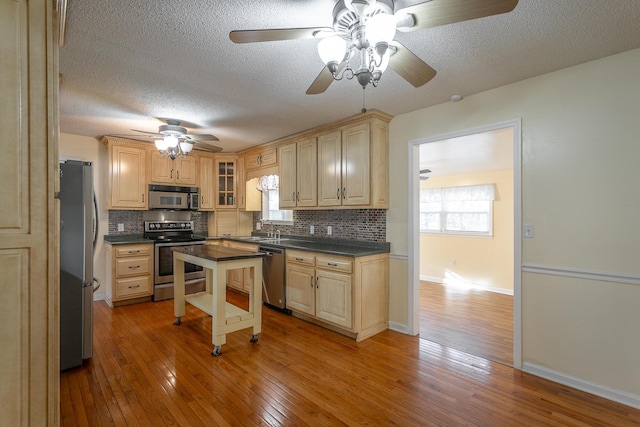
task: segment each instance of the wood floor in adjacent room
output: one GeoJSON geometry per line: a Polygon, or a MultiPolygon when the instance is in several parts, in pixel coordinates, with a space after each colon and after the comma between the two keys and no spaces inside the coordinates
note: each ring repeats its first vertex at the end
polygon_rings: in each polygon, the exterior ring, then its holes
{"type": "MultiPolygon", "coordinates": [[[[173,326],[173,309],[171,300],[110,309],[103,301],[95,302],[94,356],[81,367],[60,373],[61,426],[206,426],[227,425],[240,426],[263,425],[283,426],[384,425],[415,426],[419,425],[546,426],[639,425],[640,411],[523,373],[503,365],[415,337],[391,331],[385,331],[361,343],[319,327],[265,308],[262,332],[257,343],[250,343],[251,330],[230,333],[219,357],[211,357],[210,317],[189,305],[181,326],[173,326]]],[[[234,293],[227,297],[243,304],[234,293]]]]}
{"type": "Polygon", "coordinates": [[[459,288],[449,285],[425,281],[420,281],[420,337],[427,340],[490,360],[508,365],[513,366],[513,296],[484,290],[459,288]]]}

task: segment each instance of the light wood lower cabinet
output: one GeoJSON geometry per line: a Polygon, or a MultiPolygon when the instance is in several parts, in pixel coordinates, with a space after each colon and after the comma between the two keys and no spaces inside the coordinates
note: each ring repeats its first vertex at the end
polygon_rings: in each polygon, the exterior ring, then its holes
{"type": "Polygon", "coordinates": [[[286,306],[296,316],[322,325],[360,341],[388,328],[388,253],[354,258],[287,249],[286,284],[287,293],[286,306]]]}
{"type": "MultiPolygon", "coordinates": [[[[240,269],[227,270],[227,286],[235,290],[248,294],[253,286],[252,277],[250,272],[250,268],[244,268],[240,269]]],[[[246,243],[228,240],[223,240],[221,245],[232,248],[244,250],[252,252],[258,252],[258,245],[256,244],[246,243]]]]}
{"type": "Polygon", "coordinates": [[[150,301],[153,294],[154,279],[153,272],[153,243],[147,244],[117,245],[106,245],[107,266],[106,289],[106,302],[111,307],[146,301],[150,301]]]}

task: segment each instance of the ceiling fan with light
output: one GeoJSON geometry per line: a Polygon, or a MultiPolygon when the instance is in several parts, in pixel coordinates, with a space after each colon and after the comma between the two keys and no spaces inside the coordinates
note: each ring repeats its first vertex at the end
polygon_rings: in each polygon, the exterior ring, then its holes
{"type": "Polygon", "coordinates": [[[135,129],[131,129],[132,131],[150,135],[149,138],[155,138],[155,144],[162,155],[174,159],[180,157],[184,157],[194,148],[202,151],[215,152],[221,152],[222,148],[205,143],[204,141],[220,141],[215,135],[187,133],[187,128],[181,126],[181,122],[173,119],[165,119],[166,125],[160,125],[157,132],[151,132],[135,129]]]}
{"type": "Polygon", "coordinates": [[[324,93],[334,80],[351,79],[355,77],[364,89],[369,84],[375,87],[388,66],[415,87],[420,87],[435,77],[437,72],[394,38],[396,31],[406,32],[510,12],[515,8],[519,0],[431,0],[395,10],[395,0],[339,0],[333,9],[333,27],[294,28],[232,31],[229,36],[234,43],[246,43],[315,38],[320,39],[318,46],[319,55],[326,65],[305,93],[312,94],[324,93]]]}

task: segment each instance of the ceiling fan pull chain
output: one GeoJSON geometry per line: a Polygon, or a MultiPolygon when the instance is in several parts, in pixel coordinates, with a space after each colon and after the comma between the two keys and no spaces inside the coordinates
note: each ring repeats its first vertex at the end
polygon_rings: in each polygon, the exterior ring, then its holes
{"type": "Polygon", "coordinates": [[[363,99],[361,113],[365,113],[367,110],[365,106],[365,87],[363,87],[363,99]]]}

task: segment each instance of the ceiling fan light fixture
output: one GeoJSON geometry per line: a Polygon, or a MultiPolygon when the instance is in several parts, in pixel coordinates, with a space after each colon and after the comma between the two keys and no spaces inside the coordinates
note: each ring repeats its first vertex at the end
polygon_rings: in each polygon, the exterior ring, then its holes
{"type": "Polygon", "coordinates": [[[384,55],[389,44],[394,38],[396,30],[396,21],[394,16],[383,12],[374,15],[366,21],[366,37],[370,45],[374,47],[376,51],[380,56],[384,55]]]}
{"type": "Polygon", "coordinates": [[[182,141],[179,143],[181,151],[186,155],[187,154],[193,149],[193,143],[185,141],[182,141]]]}
{"type": "Polygon", "coordinates": [[[175,148],[177,147],[179,142],[178,138],[174,135],[165,135],[164,139],[165,145],[166,143],[167,148],[175,148]]]}
{"type": "Polygon", "coordinates": [[[335,71],[330,69],[334,74],[337,69],[339,63],[344,59],[346,50],[346,41],[342,38],[338,36],[334,36],[321,39],[318,44],[318,52],[321,59],[325,65],[334,64],[335,71]]]}
{"type": "Polygon", "coordinates": [[[168,147],[164,139],[157,139],[156,141],[155,139],[155,144],[156,148],[160,151],[163,151],[167,149],[168,147]]]}

